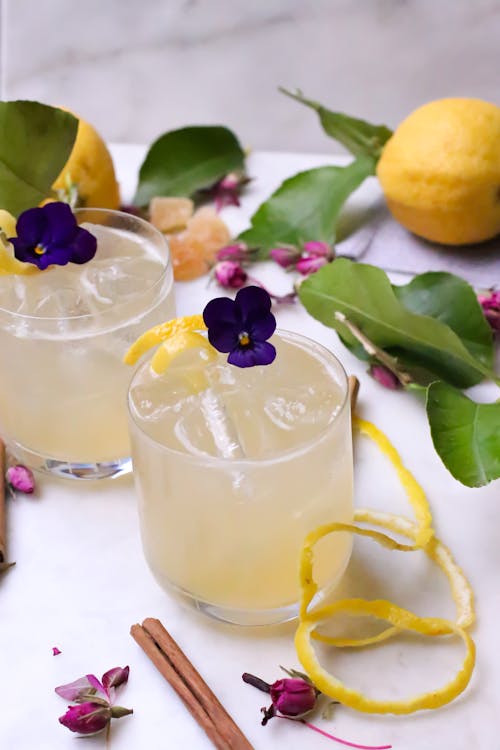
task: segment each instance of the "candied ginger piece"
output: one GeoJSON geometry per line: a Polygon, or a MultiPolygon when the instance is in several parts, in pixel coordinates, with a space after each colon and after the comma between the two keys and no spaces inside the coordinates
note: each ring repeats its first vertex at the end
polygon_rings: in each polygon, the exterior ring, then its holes
{"type": "Polygon", "coordinates": [[[193,216],[194,205],[192,200],[188,198],[178,197],[154,197],[149,204],[150,221],[156,228],[163,232],[171,232],[178,231],[186,227],[189,220],[193,216]]]}
{"type": "Polygon", "coordinates": [[[183,232],[169,235],[169,243],[173,264],[174,276],[177,281],[191,280],[208,272],[211,266],[215,261],[217,251],[230,242],[231,237],[228,227],[213,209],[204,207],[195,212],[189,221],[186,228],[183,232]]]}

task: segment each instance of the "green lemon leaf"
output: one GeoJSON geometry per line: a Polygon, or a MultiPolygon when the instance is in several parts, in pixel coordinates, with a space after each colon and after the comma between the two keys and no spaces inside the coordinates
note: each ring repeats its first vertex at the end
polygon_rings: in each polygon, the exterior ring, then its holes
{"type": "Polygon", "coordinates": [[[135,205],[146,206],[154,196],[181,196],[190,197],[198,190],[209,187],[230,172],[243,170],[245,158],[243,150],[235,135],[228,129],[222,126],[191,126],[163,134],[152,144],[140,169],[138,186],[134,200],[135,205]]]}
{"type": "Polygon", "coordinates": [[[260,247],[260,259],[266,258],[270,249],[280,245],[291,245],[298,246],[306,241],[315,240],[334,243],[336,233],[336,221],[343,205],[348,197],[363,181],[367,176],[373,174],[374,162],[371,157],[360,157],[346,167],[326,166],[302,172],[286,180],[282,184],[257,210],[251,218],[251,227],[237,238],[251,246],[260,247]]]}
{"type": "Polygon", "coordinates": [[[464,280],[450,273],[442,272],[429,272],[417,276],[405,286],[393,286],[394,294],[406,308],[412,312],[430,316],[445,323],[457,334],[468,351],[485,367],[491,370],[494,365],[494,351],[492,331],[485,318],[473,288],[464,280]]]}
{"type": "Polygon", "coordinates": [[[319,103],[305,98],[300,91],[294,93],[280,87],[281,92],[301,103],[311,108],[317,112],[322,126],[326,134],[339,142],[355,156],[366,155],[370,156],[377,161],[387,140],[392,136],[392,131],[384,125],[373,125],[366,121],[337,112],[329,110],[319,103]]]}
{"type": "Polygon", "coordinates": [[[434,382],[428,388],[426,405],[433,443],[438,454],[446,467],[457,480],[469,487],[478,487],[500,477],[500,402],[485,404],[476,403],[457,390],[442,382],[434,382]]]}
{"type": "Polygon", "coordinates": [[[414,364],[418,379],[420,368],[426,373],[432,373],[435,379],[441,379],[459,387],[468,387],[479,382],[485,377],[494,377],[493,373],[480,362],[475,359],[452,329],[443,322],[426,315],[416,314],[406,309],[397,297],[386,274],[380,268],[339,258],[304,280],[299,289],[300,299],[310,314],[325,324],[336,329],[344,342],[350,345],[356,354],[356,341],[345,325],[335,318],[335,313],[340,312],[377,346],[393,357],[414,364]]]}
{"type": "Polygon", "coordinates": [[[0,207],[17,216],[23,211],[38,204],[49,196],[52,185],[62,170],[70,155],[77,134],[78,120],[72,115],[62,110],[32,101],[0,102],[0,207]]]}

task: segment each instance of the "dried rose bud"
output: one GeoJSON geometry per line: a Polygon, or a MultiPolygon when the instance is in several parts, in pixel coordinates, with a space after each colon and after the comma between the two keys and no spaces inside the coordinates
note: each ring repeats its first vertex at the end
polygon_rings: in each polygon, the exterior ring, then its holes
{"type": "Polygon", "coordinates": [[[333,254],[332,249],[328,243],[319,241],[308,241],[303,244],[303,250],[306,255],[310,257],[324,257],[328,259],[333,259],[333,254]]]}
{"type": "Polygon", "coordinates": [[[279,265],[283,268],[289,268],[295,265],[300,257],[300,253],[294,246],[283,246],[270,249],[270,257],[279,265]]]}
{"type": "Polygon", "coordinates": [[[383,365],[378,364],[370,366],[369,373],[379,384],[389,389],[396,390],[400,388],[401,384],[397,377],[393,372],[383,365]]]}
{"type": "Polygon", "coordinates": [[[62,653],[60,649],[57,647],[52,647],[52,652],[54,657],[55,656],[59,655],[62,653]]]}
{"type": "Polygon", "coordinates": [[[216,256],[217,260],[220,261],[228,260],[241,262],[247,260],[249,254],[247,246],[245,243],[236,243],[221,248],[217,251],[216,256]]]}
{"type": "Polygon", "coordinates": [[[6,476],[8,482],[13,489],[28,494],[33,493],[35,486],[35,482],[33,474],[30,469],[22,465],[14,465],[16,466],[11,466],[7,469],[6,476]]]}
{"type": "Polygon", "coordinates": [[[317,256],[315,257],[302,257],[297,261],[296,268],[298,272],[305,276],[309,275],[315,272],[330,261],[326,257],[322,256],[317,256]]]}
{"type": "Polygon", "coordinates": [[[226,261],[221,261],[214,266],[214,275],[218,283],[225,288],[238,289],[245,285],[248,277],[247,273],[238,262],[228,260],[226,261]]]}
{"type": "Polygon", "coordinates": [[[234,172],[228,174],[207,191],[213,198],[215,202],[215,208],[218,211],[227,206],[240,206],[239,193],[242,187],[251,180],[244,174],[234,172]]]}
{"type": "Polygon", "coordinates": [[[315,706],[317,697],[317,693],[315,689],[310,683],[305,680],[297,678],[286,678],[274,682],[270,687],[270,694],[274,708],[281,714],[285,716],[298,716],[306,713],[312,710],[315,706]]]}
{"type": "Polygon", "coordinates": [[[478,300],[481,305],[484,314],[493,331],[500,331],[500,290],[496,290],[487,295],[478,295],[478,300]]]}
{"type": "Polygon", "coordinates": [[[103,730],[112,718],[112,714],[111,707],[98,703],[90,702],[86,702],[74,706],[70,706],[65,714],[59,718],[59,722],[73,732],[85,735],[96,733],[103,730]]]}

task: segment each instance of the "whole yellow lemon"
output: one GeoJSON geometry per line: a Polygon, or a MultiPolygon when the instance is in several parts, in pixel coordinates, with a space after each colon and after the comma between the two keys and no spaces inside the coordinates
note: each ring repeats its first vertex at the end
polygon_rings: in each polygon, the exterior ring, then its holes
{"type": "Polygon", "coordinates": [[[76,185],[78,193],[78,205],[84,206],[117,209],[120,204],[119,186],[116,179],[113,162],[107,146],[94,127],[80,117],[76,138],[71,154],[65,166],[53,185],[53,190],[66,189],[69,182],[76,185]]]}
{"type": "Polygon", "coordinates": [[[448,98],[431,102],[417,109],[403,121],[386,144],[377,167],[377,174],[389,208],[395,219],[414,234],[429,240],[448,245],[460,245],[485,241],[500,233],[500,107],[481,100],[469,98],[448,98]]]}

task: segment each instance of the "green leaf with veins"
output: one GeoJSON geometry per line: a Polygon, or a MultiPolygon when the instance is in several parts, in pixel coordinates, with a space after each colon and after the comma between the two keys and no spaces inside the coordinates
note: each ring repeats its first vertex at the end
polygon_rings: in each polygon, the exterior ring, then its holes
{"type": "Polygon", "coordinates": [[[485,404],[476,403],[454,388],[442,382],[434,382],[428,387],[426,408],[433,442],[436,450],[446,467],[457,480],[469,487],[476,487],[484,485],[493,480],[500,478],[500,402],[485,404]]]}
{"type": "Polygon", "coordinates": [[[339,258],[304,280],[300,287],[299,297],[310,314],[328,326],[335,328],[347,344],[355,349],[356,341],[345,325],[334,317],[337,311],[343,314],[377,346],[398,360],[415,365],[418,382],[422,382],[419,370],[436,379],[441,379],[459,387],[469,387],[479,382],[485,377],[495,377],[491,370],[473,357],[456,333],[445,323],[426,315],[417,314],[406,309],[396,295],[386,274],[380,268],[339,258]]]}
{"type": "Polygon", "coordinates": [[[154,196],[191,196],[199,190],[210,186],[229,173],[235,171],[244,171],[245,155],[235,135],[224,126],[191,126],[165,133],[152,144],[140,169],[138,185],[134,199],[134,204],[145,207],[154,196]]]}
{"type": "Polygon", "coordinates": [[[341,209],[350,194],[357,189],[367,176],[373,174],[375,162],[371,157],[363,156],[344,167],[334,166],[327,166],[302,172],[286,180],[282,184],[257,210],[251,218],[251,227],[237,238],[252,247],[259,247],[259,259],[268,258],[270,248],[282,245],[300,246],[304,242],[312,240],[322,241],[333,244],[336,234],[336,222],[341,209]]]}
{"type": "Polygon", "coordinates": [[[376,162],[380,156],[386,142],[392,135],[392,131],[384,125],[373,125],[367,121],[329,110],[319,103],[304,97],[300,91],[294,93],[280,87],[281,92],[316,111],[319,117],[322,126],[326,134],[339,142],[356,157],[363,155],[372,157],[376,162]]]}
{"type": "Polygon", "coordinates": [[[485,367],[491,370],[494,365],[494,350],[492,330],[486,320],[473,288],[464,280],[450,273],[442,272],[428,272],[415,277],[407,285],[393,286],[394,293],[401,303],[412,312],[430,316],[445,323],[457,334],[468,351],[485,367]]]}
{"type": "Polygon", "coordinates": [[[59,175],[66,163],[72,150],[78,127],[78,120],[68,112],[33,101],[9,101],[0,103],[0,207],[17,216],[26,209],[36,206],[51,194],[52,185],[59,175]]]}

